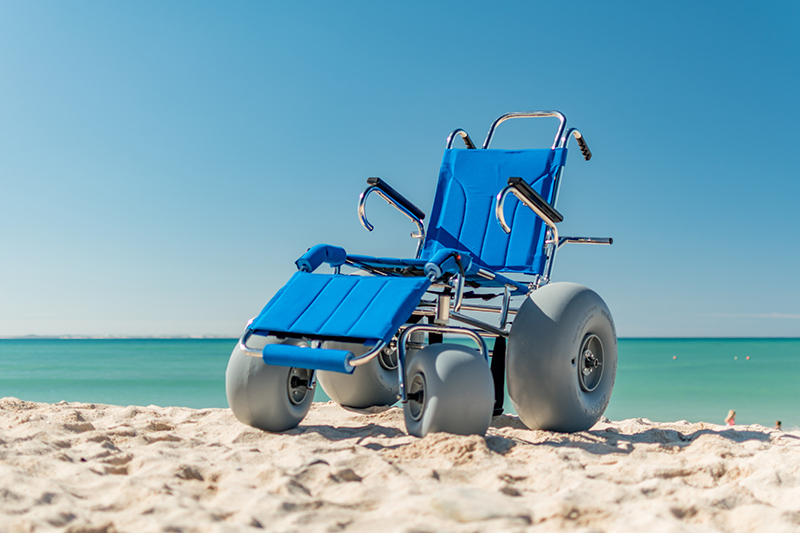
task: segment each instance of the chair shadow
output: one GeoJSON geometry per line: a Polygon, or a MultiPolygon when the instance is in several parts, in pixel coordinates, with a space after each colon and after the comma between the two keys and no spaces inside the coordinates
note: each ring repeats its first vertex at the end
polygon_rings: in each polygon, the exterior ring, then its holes
{"type": "MultiPolygon", "coordinates": [[[[494,418],[490,427],[495,429],[510,428],[531,432],[531,439],[526,439],[524,435],[508,435],[490,434],[485,437],[487,447],[494,452],[504,455],[517,445],[581,449],[594,455],[627,454],[632,452],[636,444],[655,444],[667,448],[685,448],[702,436],[711,435],[725,439],[733,443],[740,443],[748,441],[771,442],[771,434],[757,431],[728,428],[718,430],[706,428],[685,433],[674,429],[649,428],[629,434],[621,433],[615,428],[608,428],[600,430],[590,430],[574,433],[564,433],[529,429],[516,417],[502,415],[494,418]]],[[[396,438],[409,436],[406,432],[398,428],[371,423],[359,426],[301,425],[284,433],[288,435],[298,435],[314,433],[332,442],[340,442],[356,439],[356,444],[361,445],[363,441],[369,438],[396,438]]],[[[362,445],[376,451],[404,448],[414,441],[388,444],[370,442],[362,445]]],[[[800,439],[800,437],[789,434],[781,434],[782,438],[800,439]]]]}
{"type": "MultiPolygon", "coordinates": [[[[535,441],[519,436],[507,437],[519,444],[560,448],[579,448],[596,455],[619,454],[628,454],[632,452],[635,444],[655,444],[667,448],[684,448],[702,436],[713,435],[735,443],[741,443],[747,441],[771,442],[771,434],[763,432],[728,428],[717,430],[707,428],[684,433],[674,429],[649,428],[629,434],[621,433],[613,427],[601,430],[590,430],[574,433],[566,433],[543,431],[535,431],[539,438],[535,441]]],[[[502,415],[493,421],[492,427],[498,428],[509,427],[531,431],[518,418],[502,415]]],[[[800,439],[794,435],[784,434],[783,437],[800,439]]]]}

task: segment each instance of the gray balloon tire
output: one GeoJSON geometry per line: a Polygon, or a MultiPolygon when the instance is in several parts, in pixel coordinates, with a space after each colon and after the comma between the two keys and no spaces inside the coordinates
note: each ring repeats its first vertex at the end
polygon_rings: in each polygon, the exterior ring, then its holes
{"type": "MultiPolygon", "coordinates": [[[[365,364],[355,367],[353,374],[348,374],[330,371],[319,371],[316,378],[326,394],[335,402],[343,406],[361,409],[374,406],[385,406],[392,405],[397,402],[399,390],[399,379],[397,369],[385,368],[379,360],[377,356],[365,364]]],[[[332,349],[348,350],[358,356],[363,354],[372,349],[360,344],[327,341],[324,347],[332,349]]]]}
{"type": "Polygon", "coordinates": [[[615,380],[617,364],[617,339],[612,316],[602,298],[593,291],[579,284],[560,282],[547,285],[531,293],[519,310],[510,330],[506,366],[506,374],[509,396],[516,411],[523,423],[529,428],[565,432],[586,431],[599,420],[609,403],[615,380]],[[582,386],[578,370],[581,354],[590,341],[596,347],[598,338],[601,346],[602,374],[590,383],[591,387],[582,386]]]}
{"type": "Polygon", "coordinates": [[[409,434],[421,437],[433,432],[444,432],[462,435],[485,435],[491,421],[494,402],[494,384],[488,364],[477,350],[454,344],[434,344],[423,348],[411,358],[407,371],[405,385],[410,392],[414,381],[421,376],[424,383],[424,399],[422,403],[410,401],[403,406],[406,427],[409,434]]]}
{"type": "MultiPolygon", "coordinates": [[[[238,420],[252,427],[271,432],[282,432],[296,427],[303,419],[310,409],[314,396],[314,390],[308,390],[302,400],[296,403],[290,399],[289,392],[290,373],[294,370],[290,367],[266,365],[261,358],[249,356],[241,352],[237,344],[230,357],[226,371],[226,394],[229,406],[238,420]]],[[[248,347],[261,350],[266,344],[282,342],[273,338],[253,336],[248,342],[248,347]]]]}

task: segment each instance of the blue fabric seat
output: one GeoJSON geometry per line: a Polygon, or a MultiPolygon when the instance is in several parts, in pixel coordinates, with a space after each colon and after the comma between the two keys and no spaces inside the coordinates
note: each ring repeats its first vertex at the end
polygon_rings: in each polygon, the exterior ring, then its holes
{"type": "Polygon", "coordinates": [[[421,259],[430,258],[441,248],[450,248],[469,253],[478,265],[496,272],[516,272],[541,275],[546,259],[543,246],[546,226],[536,215],[515,199],[508,202],[507,210],[514,210],[508,217],[512,230],[510,234],[504,233],[495,219],[494,208],[495,197],[507,184],[508,177],[521,177],[550,204],[553,200],[555,178],[566,157],[567,149],[503,150],[484,150],[450,149],[445,151],[425,242],[421,254],[421,259]]]}

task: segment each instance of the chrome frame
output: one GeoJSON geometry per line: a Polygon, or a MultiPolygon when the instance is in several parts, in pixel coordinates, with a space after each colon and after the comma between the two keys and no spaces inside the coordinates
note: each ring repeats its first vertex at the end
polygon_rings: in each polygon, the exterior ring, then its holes
{"type": "Polygon", "coordinates": [[[558,247],[553,245],[554,242],[559,242],[558,230],[555,222],[551,219],[537,206],[531,202],[512,185],[508,185],[496,196],[495,213],[496,217],[502,229],[506,233],[510,233],[511,229],[506,221],[504,213],[505,201],[508,195],[513,194],[524,205],[536,213],[548,227],[551,235],[545,238],[546,253],[547,257],[544,270],[543,276],[545,283],[549,282],[552,268],[558,247]]]}
{"type": "Polygon", "coordinates": [[[560,111],[534,111],[530,112],[518,112],[508,113],[496,119],[490,128],[486,138],[483,144],[483,149],[488,149],[492,138],[497,127],[503,122],[510,119],[521,118],[531,118],[554,117],[559,119],[560,124],[551,149],[559,147],[563,147],[563,140],[562,136],[566,126],[566,118],[560,111]]]}
{"type": "MultiPolygon", "coordinates": [[[[380,353],[387,345],[387,343],[380,341],[368,352],[359,356],[355,356],[348,360],[347,363],[353,368],[366,364],[380,354],[380,353]]],[[[247,340],[255,333],[251,330],[247,328],[238,342],[238,349],[245,355],[252,357],[263,359],[263,349],[259,350],[251,348],[246,345],[247,340]]],[[[310,343],[313,348],[319,348],[322,341],[316,340],[309,341],[302,339],[310,343]]]]}
{"type": "MultiPolygon", "coordinates": [[[[584,244],[605,245],[609,245],[613,244],[613,239],[611,238],[580,237],[569,237],[565,236],[559,238],[558,245],[557,247],[560,248],[565,244],[571,243],[584,244]]],[[[552,244],[552,240],[547,243],[552,244]]]]}
{"type": "Polygon", "coordinates": [[[374,192],[386,201],[390,205],[397,209],[408,218],[417,226],[418,232],[411,234],[411,238],[418,239],[415,258],[419,257],[425,237],[425,230],[422,221],[407,209],[393,200],[376,185],[371,185],[364,190],[359,197],[358,210],[359,219],[363,227],[369,231],[373,231],[374,227],[368,222],[366,214],[366,201],[369,195],[374,192]]]}
{"type": "Polygon", "coordinates": [[[408,401],[405,384],[405,369],[406,344],[411,334],[417,332],[439,333],[446,334],[444,333],[463,335],[468,337],[475,341],[481,354],[488,363],[488,350],[485,342],[481,336],[471,329],[451,326],[444,326],[417,324],[406,327],[399,337],[397,346],[398,354],[398,366],[399,384],[400,402],[405,403],[408,401]]]}
{"type": "Polygon", "coordinates": [[[455,130],[448,136],[446,145],[446,149],[451,149],[456,136],[460,136],[463,140],[468,150],[469,149],[476,149],[475,144],[465,130],[459,128],[455,130]]]}

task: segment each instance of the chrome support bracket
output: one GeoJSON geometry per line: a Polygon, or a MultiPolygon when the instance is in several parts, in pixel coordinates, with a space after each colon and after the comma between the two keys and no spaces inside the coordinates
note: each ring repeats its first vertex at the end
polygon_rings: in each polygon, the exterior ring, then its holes
{"type": "Polygon", "coordinates": [[[488,363],[488,350],[485,342],[481,336],[472,330],[460,327],[418,324],[407,327],[401,334],[398,341],[398,357],[399,391],[400,401],[405,404],[408,400],[405,384],[406,363],[405,359],[406,355],[406,344],[412,333],[419,332],[450,334],[462,335],[470,338],[476,343],[481,354],[488,363]]]}

